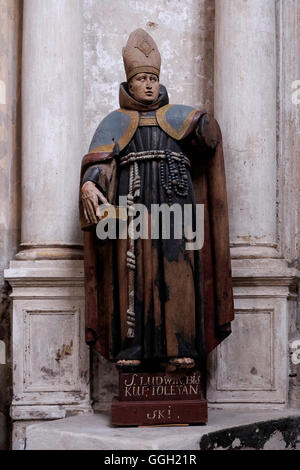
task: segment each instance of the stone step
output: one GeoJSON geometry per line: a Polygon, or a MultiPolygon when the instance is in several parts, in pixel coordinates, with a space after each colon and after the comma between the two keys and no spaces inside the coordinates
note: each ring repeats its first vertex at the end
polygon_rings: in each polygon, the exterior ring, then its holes
{"type": "Polygon", "coordinates": [[[26,450],[182,450],[255,449],[289,449],[296,448],[300,450],[300,410],[289,409],[279,410],[261,410],[253,411],[242,409],[235,410],[225,409],[209,409],[207,425],[194,426],[142,427],[119,428],[110,426],[110,416],[103,414],[93,414],[77,416],[28,426],[26,433],[26,450]]]}

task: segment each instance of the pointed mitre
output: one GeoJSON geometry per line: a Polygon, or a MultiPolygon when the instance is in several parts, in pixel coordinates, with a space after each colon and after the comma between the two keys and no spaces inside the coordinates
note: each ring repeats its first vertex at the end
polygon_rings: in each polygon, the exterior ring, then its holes
{"type": "Polygon", "coordinates": [[[161,64],[161,57],[159,51],[155,42],[149,34],[142,29],[137,29],[130,34],[128,41],[122,52],[127,81],[135,75],[142,72],[153,73],[159,77],[161,64]]]}

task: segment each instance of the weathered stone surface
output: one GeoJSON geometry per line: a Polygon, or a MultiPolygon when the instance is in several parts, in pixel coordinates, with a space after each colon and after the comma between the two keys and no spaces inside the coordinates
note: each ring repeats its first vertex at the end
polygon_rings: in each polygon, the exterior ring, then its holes
{"type": "Polygon", "coordinates": [[[27,426],[34,424],[35,424],[39,421],[30,420],[26,420],[24,421],[18,421],[13,423],[12,428],[12,435],[11,439],[12,443],[11,448],[13,450],[25,450],[26,444],[26,430],[27,426]]]}
{"type": "Polygon", "coordinates": [[[233,332],[210,357],[209,376],[209,389],[208,398],[210,402],[216,402],[236,406],[242,402],[257,407],[286,407],[288,386],[287,380],[288,370],[288,326],[291,304],[295,303],[292,296],[291,289],[297,286],[298,271],[290,268],[285,261],[277,259],[234,259],[232,263],[233,271],[236,319],[233,323],[233,332]]]}
{"type": "Polygon", "coordinates": [[[119,83],[125,80],[125,76],[122,59],[122,49],[126,43],[130,32],[137,28],[143,28],[151,34],[157,43],[162,55],[162,64],[160,82],[166,86],[170,95],[170,102],[189,105],[201,108],[205,107],[212,112],[213,106],[213,64],[214,22],[214,0],[188,0],[173,2],[166,0],[146,0],[142,2],[117,0],[112,1],[108,0],[84,0],[84,67],[85,97],[84,103],[85,125],[85,145],[87,149],[92,135],[101,119],[109,112],[119,107],[118,98],[119,83]]]}
{"type": "Polygon", "coordinates": [[[91,389],[93,404],[93,409],[100,412],[103,411],[107,411],[110,409],[113,396],[118,395],[118,372],[115,366],[95,352],[90,355],[92,356],[91,373],[91,389]]]}
{"type": "Polygon", "coordinates": [[[268,447],[278,446],[283,447],[283,439],[287,448],[293,448],[299,438],[299,429],[294,426],[299,425],[300,415],[300,410],[264,411],[265,410],[248,412],[241,409],[236,411],[227,411],[220,409],[210,409],[208,419],[208,425],[185,427],[163,427],[115,428],[110,426],[108,416],[100,414],[72,418],[29,426],[26,433],[26,450],[137,450],[141,449],[148,450],[198,450],[206,447],[213,441],[213,448],[218,446],[218,441],[214,438],[218,432],[225,437],[231,433],[234,438],[228,441],[228,447],[232,446],[238,448],[249,443],[254,448],[252,443],[268,447]],[[258,439],[253,438],[253,430],[257,430],[258,439]],[[244,435],[248,436],[244,444],[244,435]],[[266,439],[262,436],[266,433],[266,439]]]}
{"type": "Polygon", "coordinates": [[[9,269],[4,272],[13,289],[13,371],[14,385],[11,415],[14,420],[45,419],[64,418],[70,413],[86,412],[90,410],[89,381],[89,356],[88,347],[85,343],[83,273],[81,260],[46,260],[42,261],[12,261],[9,269]]]}

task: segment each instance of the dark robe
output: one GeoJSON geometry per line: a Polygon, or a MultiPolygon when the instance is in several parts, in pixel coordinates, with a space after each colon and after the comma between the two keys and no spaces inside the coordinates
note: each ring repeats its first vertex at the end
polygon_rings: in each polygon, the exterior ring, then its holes
{"type": "MultiPolygon", "coordinates": [[[[81,185],[86,181],[93,181],[112,203],[118,203],[119,196],[127,196],[129,189],[129,167],[120,165],[121,158],[129,154],[157,150],[183,153],[189,160],[191,166],[185,165],[187,186],[183,197],[172,191],[172,204],[178,204],[183,208],[184,204],[204,204],[205,211],[204,222],[205,232],[204,245],[201,250],[186,250],[186,239],[139,239],[135,241],[136,267],[134,273],[134,295],[135,331],[134,337],[127,337],[126,313],[128,308],[128,269],[126,265],[127,240],[114,240],[100,241],[95,235],[95,226],[89,226],[84,219],[81,202],[80,207],[82,226],[84,231],[86,305],[86,341],[105,357],[111,360],[128,359],[140,359],[149,363],[175,357],[190,357],[201,360],[231,332],[230,323],[233,319],[233,303],[228,228],[228,215],[221,133],[216,121],[203,112],[182,107],[178,111],[185,113],[182,126],[172,127],[167,120],[174,110],[169,111],[166,91],[162,86],[158,102],[150,109],[129,97],[125,86],[121,87],[120,102],[122,111],[129,114],[131,120],[124,135],[118,135],[117,126],[124,128],[123,123],[115,124],[116,120],[124,118],[117,113],[96,131],[89,153],[83,160],[81,185]],[[157,116],[158,124],[139,126],[138,121],[141,116],[148,119],[157,116]],[[108,146],[104,140],[115,125],[113,132],[117,137],[108,146]]],[[[151,214],[151,204],[170,203],[170,198],[162,184],[161,162],[154,160],[138,162],[141,184],[140,194],[136,202],[144,204],[151,214]]],[[[170,178],[170,168],[164,164],[165,179],[170,178]]]]}

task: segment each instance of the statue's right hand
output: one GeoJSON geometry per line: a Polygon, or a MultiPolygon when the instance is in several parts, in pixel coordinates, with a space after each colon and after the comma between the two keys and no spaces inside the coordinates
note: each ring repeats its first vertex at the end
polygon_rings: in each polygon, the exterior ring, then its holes
{"type": "Polygon", "coordinates": [[[108,204],[108,202],[104,195],[99,191],[94,183],[90,181],[86,181],[83,185],[81,189],[81,197],[83,206],[83,210],[86,221],[90,224],[96,224],[103,218],[103,214],[101,215],[99,204],[99,200],[103,204],[108,204]]]}

